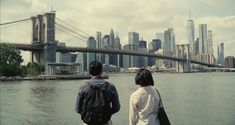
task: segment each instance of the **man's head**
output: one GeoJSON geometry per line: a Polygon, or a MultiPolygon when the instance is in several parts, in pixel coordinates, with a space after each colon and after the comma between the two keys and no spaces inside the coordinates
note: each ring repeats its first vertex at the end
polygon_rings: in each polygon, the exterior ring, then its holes
{"type": "Polygon", "coordinates": [[[102,71],[102,64],[101,63],[97,61],[94,61],[90,63],[89,66],[89,73],[93,76],[101,75],[102,71]]]}

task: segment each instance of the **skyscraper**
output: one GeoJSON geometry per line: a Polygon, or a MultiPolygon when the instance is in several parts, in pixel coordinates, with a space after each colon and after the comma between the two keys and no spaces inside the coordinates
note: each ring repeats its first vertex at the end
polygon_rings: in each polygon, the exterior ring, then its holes
{"type": "MultiPolygon", "coordinates": [[[[102,40],[102,48],[106,48],[105,49],[109,48],[110,43],[109,42],[110,36],[109,35],[105,35],[102,40]]],[[[106,58],[107,56],[108,58],[108,54],[106,54],[102,53],[101,56],[101,60],[102,64],[106,64],[108,62],[106,58]]]]}
{"type": "Polygon", "coordinates": [[[194,48],[194,54],[199,54],[199,39],[198,37],[195,41],[194,48]]]}
{"type": "MultiPolygon", "coordinates": [[[[128,35],[128,42],[130,46],[130,51],[138,51],[139,45],[139,34],[135,32],[129,32],[128,35]]],[[[130,66],[133,67],[138,67],[138,56],[130,56],[130,66]]]]}
{"type": "Polygon", "coordinates": [[[161,42],[161,47],[164,48],[164,42],[165,38],[164,37],[164,33],[156,33],[156,39],[159,39],[161,42]]]}
{"type": "Polygon", "coordinates": [[[235,57],[233,56],[229,56],[225,58],[225,60],[224,64],[226,68],[235,68],[235,57]]]}
{"type": "Polygon", "coordinates": [[[175,36],[173,28],[167,28],[169,29],[165,30],[164,35],[164,46],[163,44],[164,48],[163,49],[164,55],[168,55],[170,56],[175,55],[175,51],[176,53],[175,48],[175,36]]]}
{"type": "Polygon", "coordinates": [[[139,44],[139,34],[135,32],[129,32],[128,37],[128,44],[130,44],[138,46],[139,44]]]}
{"type": "Polygon", "coordinates": [[[103,40],[103,47],[105,48],[109,48],[110,44],[109,40],[110,38],[110,36],[108,35],[106,35],[104,36],[102,42],[103,40]]]}
{"type": "MultiPolygon", "coordinates": [[[[98,31],[96,32],[97,36],[96,39],[97,43],[97,47],[95,48],[103,48],[102,41],[102,33],[98,31]]],[[[101,53],[98,53],[97,56],[98,61],[102,62],[101,61],[101,53]]]]}
{"type": "Polygon", "coordinates": [[[213,50],[213,41],[212,32],[210,29],[208,32],[208,54],[213,55],[214,55],[213,50]]]}
{"type": "Polygon", "coordinates": [[[102,33],[98,31],[96,32],[97,38],[96,36],[97,43],[97,47],[95,48],[102,48],[102,33]]]}
{"type": "MultiPolygon", "coordinates": [[[[164,31],[164,43],[163,47],[164,46],[163,50],[163,54],[169,56],[174,56],[176,53],[175,47],[176,49],[175,42],[175,34],[173,30],[173,28],[168,28],[168,29],[164,31]]],[[[168,60],[164,60],[164,62],[167,68],[168,67],[175,67],[175,63],[172,61],[168,60]]]]}
{"type": "Polygon", "coordinates": [[[114,50],[115,49],[120,50],[121,48],[120,39],[118,35],[118,33],[115,38],[114,50]]]}
{"type": "Polygon", "coordinates": [[[111,29],[109,43],[110,43],[110,47],[113,48],[115,48],[115,38],[114,34],[113,29],[111,29]]]}
{"type": "Polygon", "coordinates": [[[207,54],[208,53],[207,48],[208,50],[207,34],[207,24],[199,24],[199,54],[207,54]]]}
{"type": "MultiPolygon", "coordinates": [[[[140,56],[139,55],[138,61],[139,59],[138,64],[139,62],[138,67],[147,67],[148,65],[148,57],[140,56]]],[[[146,46],[147,42],[146,41],[142,39],[142,40],[139,41],[139,45],[138,52],[147,53],[147,44],[146,46]]]]}
{"type": "Polygon", "coordinates": [[[142,48],[147,48],[147,42],[144,40],[140,40],[139,43],[139,47],[142,48]]]}
{"type": "MultiPolygon", "coordinates": [[[[115,39],[115,35],[114,34],[113,29],[111,29],[109,40],[109,48],[112,49],[118,49],[118,45],[116,44],[119,44],[115,42],[119,42],[121,41],[117,41],[120,39],[118,38],[119,39],[115,39]]],[[[117,54],[109,54],[109,64],[115,65],[118,66],[118,59],[116,58],[118,58],[117,54]]]]}
{"type": "MultiPolygon", "coordinates": [[[[87,69],[89,69],[89,67],[88,67],[91,62],[96,60],[96,54],[94,53],[87,53],[87,69]]],[[[87,43],[87,47],[90,48],[96,48],[96,41],[94,37],[89,37],[87,43]]]]}
{"type": "MultiPolygon", "coordinates": [[[[114,49],[121,50],[120,37],[119,39],[118,33],[115,38],[115,40],[114,49]]],[[[120,66],[120,58],[121,58],[120,54],[116,54],[114,55],[116,59],[116,64],[119,68],[120,66]]]]}
{"type": "MultiPolygon", "coordinates": [[[[126,68],[133,67],[133,56],[127,55],[123,55],[123,68],[126,68]]],[[[133,51],[133,49],[134,45],[130,44],[125,45],[123,46],[123,50],[128,51],[133,51]]]]}
{"type": "Polygon", "coordinates": [[[219,64],[224,65],[224,43],[220,43],[218,47],[218,49],[217,62],[219,64]]]}
{"type": "Polygon", "coordinates": [[[153,52],[154,51],[158,51],[161,47],[162,49],[162,44],[160,39],[153,39],[151,43],[152,43],[153,52]]]}
{"type": "Polygon", "coordinates": [[[189,45],[189,53],[191,54],[195,53],[192,51],[194,50],[193,47],[194,49],[193,45],[195,37],[194,28],[194,22],[191,18],[191,13],[190,16],[189,20],[187,20],[187,42],[189,45]]]}

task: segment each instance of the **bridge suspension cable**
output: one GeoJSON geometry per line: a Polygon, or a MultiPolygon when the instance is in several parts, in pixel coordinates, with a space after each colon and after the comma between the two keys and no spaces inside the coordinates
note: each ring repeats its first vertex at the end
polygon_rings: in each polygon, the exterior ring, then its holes
{"type": "Polygon", "coordinates": [[[79,36],[83,38],[87,39],[89,38],[85,36],[80,34],[73,30],[61,24],[57,23],[55,24],[58,25],[58,26],[63,28],[79,36]]]}
{"type": "Polygon", "coordinates": [[[73,28],[86,35],[89,37],[89,36],[93,36],[85,32],[74,26],[61,19],[57,17],[56,18],[57,20],[64,23],[69,26],[73,28]]]}
{"type": "Polygon", "coordinates": [[[16,23],[30,20],[30,18],[26,18],[28,19],[23,19],[9,22],[1,23],[0,26],[9,25],[7,24],[12,24],[16,23]]]}
{"type": "Polygon", "coordinates": [[[63,32],[76,38],[77,39],[81,40],[81,41],[86,43],[86,40],[83,39],[73,34],[72,35],[70,31],[69,33],[64,30],[63,29],[58,27],[57,25],[56,28],[57,29],[63,32]]]}

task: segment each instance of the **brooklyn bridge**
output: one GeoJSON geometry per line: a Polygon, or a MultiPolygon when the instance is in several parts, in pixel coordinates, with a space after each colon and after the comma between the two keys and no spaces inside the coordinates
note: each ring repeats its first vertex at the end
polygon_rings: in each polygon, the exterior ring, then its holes
{"type": "MultiPolygon", "coordinates": [[[[16,24],[20,22],[27,21],[31,20],[32,24],[32,39],[31,44],[27,44],[17,43],[17,41],[15,41],[9,44],[13,44],[16,48],[25,51],[30,51],[31,53],[31,61],[33,62],[37,62],[43,64],[51,63],[55,63],[56,59],[56,52],[79,52],[100,53],[112,54],[127,55],[139,56],[150,57],[154,57],[158,59],[170,60],[173,61],[177,62],[176,67],[178,72],[189,72],[191,67],[191,63],[196,64],[203,66],[210,67],[221,67],[220,65],[212,64],[200,61],[190,59],[189,53],[187,51],[182,54],[177,53],[177,56],[173,56],[163,55],[152,53],[144,53],[136,51],[118,50],[112,49],[96,48],[92,48],[76,46],[59,46],[59,41],[55,40],[55,33],[56,29],[55,24],[56,24],[55,19],[62,20],[58,18],[57,18],[55,12],[49,12],[42,15],[39,15],[31,17],[26,19],[13,21],[11,22],[3,23],[0,25],[1,27],[5,25],[14,24],[16,24]]],[[[61,23],[56,25],[61,25],[62,27],[61,23]]],[[[65,28],[67,27],[62,26],[65,28]]],[[[3,42],[5,41],[0,41],[3,42]]]]}

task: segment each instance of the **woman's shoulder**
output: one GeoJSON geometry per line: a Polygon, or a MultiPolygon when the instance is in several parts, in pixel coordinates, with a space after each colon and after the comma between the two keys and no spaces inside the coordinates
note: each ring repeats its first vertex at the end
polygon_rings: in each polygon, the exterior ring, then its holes
{"type": "Polygon", "coordinates": [[[139,96],[145,93],[145,92],[143,87],[141,87],[139,88],[132,93],[131,96],[134,97],[141,97],[139,96]]]}

